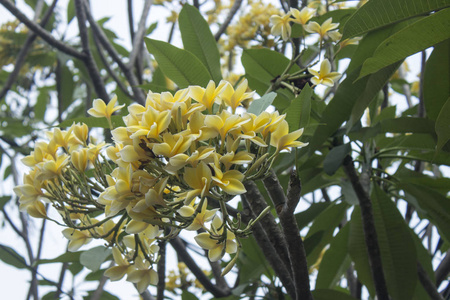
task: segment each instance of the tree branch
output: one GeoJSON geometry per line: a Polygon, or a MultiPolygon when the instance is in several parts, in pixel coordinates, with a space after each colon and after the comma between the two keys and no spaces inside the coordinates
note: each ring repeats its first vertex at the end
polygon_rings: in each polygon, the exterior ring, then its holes
{"type": "Polygon", "coordinates": [[[450,271],[450,251],[447,251],[447,252],[444,258],[440,263],[435,272],[436,281],[436,285],[438,288],[441,284],[446,278],[450,271]]]}
{"type": "Polygon", "coordinates": [[[223,33],[224,33],[231,22],[235,14],[236,14],[242,3],[242,0],[235,0],[233,5],[223,24],[221,25],[219,29],[214,36],[216,41],[218,41],[223,33]]]}
{"type": "Polygon", "coordinates": [[[158,277],[157,292],[157,300],[164,300],[165,281],[166,275],[166,241],[161,241],[159,244],[159,256],[160,256],[159,260],[157,264],[158,277]]]}
{"type": "Polygon", "coordinates": [[[14,5],[12,1],[8,0],[0,0],[0,4],[1,4],[11,13],[18,19],[39,36],[44,40],[50,45],[59,50],[69,55],[79,59],[84,59],[85,55],[74,48],[71,47],[54,38],[50,33],[38,24],[29,19],[14,5]]]}
{"type": "MultiPolygon", "coordinates": [[[[372,275],[374,282],[377,296],[379,300],[388,300],[389,298],[385,279],[382,267],[381,256],[375,228],[374,220],[371,201],[369,196],[361,183],[360,179],[357,174],[352,160],[350,156],[347,156],[343,164],[345,172],[350,180],[353,188],[358,198],[360,205],[363,225],[365,238],[365,241],[370,263],[372,275]]],[[[362,180],[365,180],[366,175],[362,180]]]]}
{"type": "Polygon", "coordinates": [[[225,297],[231,294],[229,291],[227,292],[219,288],[218,286],[214,285],[198,266],[191,256],[189,255],[183,242],[178,236],[174,239],[170,240],[170,243],[177,253],[181,259],[204,287],[209,292],[215,297],[225,297]]]}
{"type": "MultiPolygon", "coordinates": [[[[261,222],[258,222],[253,225],[252,232],[254,237],[259,247],[263,253],[265,258],[273,269],[284,287],[291,298],[295,300],[296,294],[294,283],[291,276],[289,275],[291,270],[290,265],[286,267],[285,263],[281,260],[278,252],[272,243],[269,239],[270,236],[266,233],[264,226],[261,222]]],[[[248,192],[243,198],[243,207],[250,212],[243,215],[244,221],[248,222],[252,218],[256,217],[250,206],[249,199],[247,198],[248,192]]]]}
{"type": "Polygon", "coordinates": [[[138,26],[138,28],[135,34],[133,41],[133,47],[129,57],[128,67],[131,69],[133,65],[134,65],[138,55],[141,50],[146,28],[146,23],[153,0],[146,0],[144,4],[143,10],[142,13],[138,26]]]}
{"type": "Polygon", "coordinates": [[[109,96],[106,91],[104,83],[101,77],[95,61],[90,50],[89,40],[88,36],[88,32],[86,26],[86,16],[85,9],[84,0],[75,0],[75,7],[79,30],[80,39],[85,57],[82,61],[83,61],[88,71],[97,95],[100,98],[107,102],[109,101],[109,96]]]}
{"type": "Polygon", "coordinates": [[[117,52],[111,44],[100,26],[96,22],[93,18],[89,7],[86,2],[86,14],[92,30],[93,32],[98,38],[101,44],[111,57],[113,61],[117,63],[119,67],[122,71],[127,79],[133,91],[134,96],[134,100],[142,105],[146,104],[145,103],[145,96],[141,89],[136,86],[139,84],[137,79],[135,75],[132,71],[121,59],[117,52]]]}
{"type": "Polygon", "coordinates": [[[417,266],[419,280],[426,291],[432,300],[443,300],[442,296],[441,296],[437,290],[436,286],[429,277],[425,270],[424,270],[422,266],[418,261],[417,266]]]}

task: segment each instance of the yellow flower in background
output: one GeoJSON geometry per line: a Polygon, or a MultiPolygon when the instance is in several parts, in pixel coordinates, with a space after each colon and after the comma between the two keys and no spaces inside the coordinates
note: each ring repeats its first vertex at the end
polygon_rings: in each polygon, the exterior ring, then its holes
{"type": "Polygon", "coordinates": [[[293,19],[292,21],[298,24],[304,25],[313,17],[316,12],[316,9],[313,9],[308,7],[304,7],[300,12],[298,9],[292,8],[290,9],[293,19]]]}
{"type": "Polygon", "coordinates": [[[270,17],[270,22],[271,22],[273,26],[271,30],[271,34],[275,36],[281,36],[284,41],[288,40],[291,34],[291,26],[289,22],[292,21],[291,14],[291,12],[288,12],[287,14],[282,17],[277,15],[274,15],[270,17]]]}
{"type": "Polygon", "coordinates": [[[330,72],[331,70],[331,65],[328,59],[326,59],[322,61],[319,72],[310,68],[308,68],[309,73],[311,73],[315,77],[311,78],[311,82],[315,85],[321,84],[332,87],[336,81],[342,76],[339,72],[330,72]]]}
{"type": "Polygon", "coordinates": [[[320,26],[317,22],[313,21],[309,22],[305,27],[305,30],[310,33],[317,33],[319,34],[321,39],[323,40],[326,36],[328,36],[329,31],[331,31],[339,27],[339,23],[332,23],[332,18],[328,18],[328,19],[321,24],[320,26]]]}
{"type": "Polygon", "coordinates": [[[89,109],[88,112],[91,116],[98,117],[98,118],[105,117],[107,118],[110,123],[110,121],[111,117],[114,112],[120,109],[126,105],[123,105],[115,106],[117,101],[117,96],[115,95],[109,102],[108,104],[104,104],[106,103],[101,99],[95,99],[93,102],[93,108],[89,109]]]}

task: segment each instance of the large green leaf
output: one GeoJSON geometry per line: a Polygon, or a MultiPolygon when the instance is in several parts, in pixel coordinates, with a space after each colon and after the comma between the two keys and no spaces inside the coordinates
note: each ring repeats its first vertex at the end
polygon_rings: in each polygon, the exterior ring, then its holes
{"type": "Polygon", "coordinates": [[[450,39],[449,39],[439,44],[434,46],[434,49],[426,63],[423,84],[423,95],[426,112],[427,117],[433,120],[436,120],[450,93],[450,39]]]}
{"type": "Polygon", "coordinates": [[[264,111],[271,105],[274,100],[276,96],[276,93],[272,92],[263,96],[259,99],[254,100],[250,105],[247,111],[256,115],[259,115],[264,111]]]}
{"type": "Polygon", "coordinates": [[[344,292],[336,290],[328,289],[315,289],[312,293],[314,299],[317,300],[331,300],[329,299],[338,300],[356,300],[355,298],[344,292]]]}
{"type": "Polygon", "coordinates": [[[369,262],[365,240],[360,207],[355,205],[351,218],[350,225],[350,231],[348,243],[348,248],[349,254],[351,258],[354,263],[354,267],[356,271],[358,276],[358,280],[367,288],[372,298],[375,294],[375,288],[370,267],[369,262]]]}
{"type": "Polygon", "coordinates": [[[449,97],[444,105],[441,110],[436,121],[436,123],[435,128],[438,139],[437,146],[437,151],[440,151],[445,144],[450,140],[450,97],[449,97]]]}
{"type": "Polygon", "coordinates": [[[405,192],[414,197],[413,201],[408,197],[404,198],[417,209],[425,212],[425,217],[429,219],[434,225],[436,225],[441,234],[441,237],[448,242],[450,242],[450,227],[447,225],[450,224],[450,203],[447,197],[433,189],[430,188],[424,185],[420,185],[407,182],[399,181],[396,185],[399,189],[403,189],[405,192]]]}
{"type": "MultiPolygon", "coordinates": [[[[282,54],[265,48],[261,49],[248,49],[244,50],[241,59],[243,65],[246,73],[246,77],[248,80],[250,88],[256,91],[259,95],[264,95],[271,85],[273,80],[280,76],[289,64],[289,59],[282,54]]],[[[273,104],[278,110],[283,110],[289,105],[291,100],[294,96],[291,92],[285,89],[279,89],[276,91],[278,95],[273,104]]],[[[291,70],[294,71],[298,71],[299,67],[295,63],[291,70]]]]}
{"type": "Polygon", "coordinates": [[[310,88],[309,84],[306,84],[299,95],[294,99],[292,101],[288,108],[284,112],[286,116],[285,120],[288,122],[290,131],[294,131],[300,128],[303,128],[307,126],[309,122],[311,110],[311,98],[313,94],[313,90],[310,88]]]}
{"type": "Polygon", "coordinates": [[[324,172],[328,175],[332,175],[339,169],[343,162],[345,157],[349,154],[351,153],[351,147],[350,142],[346,144],[340,145],[332,148],[325,158],[323,164],[324,172]]]}
{"type": "Polygon", "coordinates": [[[305,240],[311,237],[316,234],[321,233],[319,243],[318,241],[317,245],[307,256],[308,265],[311,265],[315,263],[319,257],[323,249],[330,241],[332,239],[335,228],[339,225],[343,218],[346,212],[348,207],[346,203],[342,203],[330,206],[326,209],[318,216],[314,220],[312,225],[305,238],[305,240]]]}
{"type": "Polygon", "coordinates": [[[331,203],[329,202],[319,202],[317,203],[312,203],[308,209],[299,213],[295,214],[295,216],[299,229],[300,230],[301,230],[305,227],[311,222],[327,208],[328,208],[331,203]]]}
{"type": "Polygon", "coordinates": [[[330,244],[330,248],[326,251],[323,257],[322,261],[320,265],[316,283],[316,288],[319,289],[333,288],[339,280],[344,272],[346,271],[350,264],[348,252],[348,242],[350,225],[347,223],[338,233],[333,239],[330,244]]]}
{"type": "Polygon", "coordinates": [[[417,256],[414,242],[410,234],[410,230],[396,206],[379,186],[375,185],[371,196],[373,205],[373,212],[383,268],[389,293],[393,299],[406,300],[412,299],[412,295],[414,294],[415,286],[418,282],[417,269],[417,256]]]}
{"type": "Polygon", "coordinates": [[[381,132],[386,133],[386,132],[395,133],[411,133],[434,134],[434,129],[435,125],[433,121],[428,119],[423,118],[407,117],[402,117],[394,119],[387,119],[379,123],[381,127],[381,132]]]}
{"type": "Polygon", "coordinates": [[[57,263],[68,262],[78,262],[80,258],[82,251],[79,251],[75,252],[67,252],[55,258],[51,259],[41,259],[36,263],[39,264],[57,263]]]}
{"type": "Polygon", "coordinates": [[[208,24],[198,10],[193,6],[185,4],[182,9],[179,15],[178,22],[185,51],[186,50],[195,55],[204,65],[208,70],[213,80],[218,84],[222,78],[220,64],[220,54],[216,42],[208,24]]]}
{"type": "Polygon", "coordinates": [[[166,42],[145,38],[145,42],[148,50],[155,58],[164,74],[176,83],[181,88],[185,88],[191,85],[199,85],[205,87],[211,78],[207,69],[200,60],[187,50],[180,49],[166,42]]]}
{"type": "Polygon", "coordinates": [[[111,255],[111,249],[106,248],[103,246],[98,246],[83,252],[80,256],[80,263],[84,266],[92,271],[97,271],[100,267],[103,262],[111,255]]]}
{"type": "Polygon", "coordinates": [[[362,35],[367,32],[394,23],[417,16],[421,15],[443,8],[450,6],[450,0],[385,0],[370,0],[354,13],[347,21],[344,27],[342,39],[352,38],[351,37],[362,35]]]}
{"type": "Polygon", "coordinates": [[[373,57],[369,58],[365,61],[359,77],[360,78],[377,71],[385,67],[420,51],[424,50],[449,38],[450,38],[450,8],[447,8],[415,22],[386,39],[376,50],[373,57]]]}
{"type": "Polygon", "coordinates": [[[0,258],[3,262],[19,269],[27,268],[28,265],[24,258],[13,249],[10,247],[0,244],[0,258]]]}

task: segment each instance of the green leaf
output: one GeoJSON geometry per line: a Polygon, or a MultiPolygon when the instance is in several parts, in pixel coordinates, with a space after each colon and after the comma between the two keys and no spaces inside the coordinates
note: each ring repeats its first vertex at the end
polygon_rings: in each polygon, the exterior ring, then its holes
{"type": "Polygon", "coordinates": [[[101,279],[105,271],[105,269],[99,269],[98,271],[92,272],[87,275],[86,276],[84,280],[87,281],[97,281],[101,279]]]}
{"type": "Polygon", "coordinates": [[[193,294],[187,291],[188,290],[183,290],[181,296],[181,300],[196,300],[199,298],[197,297],[193,294]]]}
{"type": "Polygon", "coordinates": [[[314,220],[312,225],[305,238],[305,240],[309,238],[315,234],[319,232],[323,233],[318,244],[307,256],[308,265],[311,265],[315,263],[319,257],[324,247],[329,243],[333,236],[334,230],[340,223],[342,220],[348,207],[346,203],[342,203],[330,206],[326,209],[318,216],[314,220]]]}
{"type": "Polygon", "coordinates": [[[191,85],[199,85],[205,87],[211,78],[208,71],[199,59],[187,50],[180,49],[168,43],[156,40],[145,38],[145,42],[148,50],[155,58],[164,74],[177,84],[181,88],[185,88],[191,85]]]}
{"type": "Polygon", "coordinates": [[[290,131],[294,131],[298,129],[303,128],[307,126],[309,122],[311,110],[311,99],[313,92],[308,83],[306,84],[299,95],[295,98],[294,98],[289,106],[284,112],[286,116],[285,120],[288,122],[290,131]]]}
{"type": "Polygon", "coordinates": [[[336,147],[332,148],[325,158],[323,163],[323,167],[326,174],[331,176],[339,169],[343,162],[345,157],[350,153],[351,153],[351,147],[350,142],[346,144],[340,145],[336,147]]]}
{"type": "Polygon", "coordinates": [[[74,91],[76,85],[74,83],[74,76],[70,70],[66,65],[62,65],[61,68],[61,74],[60,78],[61,88],[62,94],[61,92],[62,106],[62,111],[64,111],[72,104],[74,91]]]}
{"type": "Polygon", "coordinates": [[[0,244],[0,260],[1,260],[5,263],[10,265],[16,268],[21,269],[27,268],[28,265],[25,259],[13,249],[10,247],[0,244]]]}
{"type": "Polygon", "coordinates": [[[97,271],[100,267],[103,262],[112,254],[111,249],[106,248],[103,246],[100,246],[93,248],[83,252],[80,256],[80,263],[84,266],[92,271],[97,271]]]}
{"type": "Polygon", "coordinates": [[[442,108],[440,113],[439,114],[436,121],[435,128],[438,139],[437,146],[437,151],[440,151],[445,144],[450,140],[450,96],[442,108]]]}
{"type": "Polygon", "coordinates": [[[331,300],[329,299],[338,300],[356,300],[355,298],[343,292],[335,290],[329,289],[315,289],[312,293],[314,299],[317,300],[331,300]]]}
{"type": "MultiPolygon", "coordinates": [[[[282,54],[278,52],[264,48],[262,49],[244,49],[241,60],[246,72],[246,77],[248,80],[250,88],[256,91],[259,95],[264,95],[271,85],[273,80],[274,80],[284,72],[289,63],[289,59],[282,54]]],[[[282,111],[289,105],[291,100],[294,96],[291,92],[285,89],[278,89],[276,92],[278,95],[273,104],[277,109],[282,111]]],[[[294,64],[290,70],[291,71],[298,71],[300,70],[298,66],[294,64]]]]}
{"type": "Polygon", "coordinates": [[[44,120],[46,109],[47,111],[47,104],[50,98],[49,91],[48,89],[44,87],[39,89],[39,95],[38,95],[36,104],[34,108],[35,119],[42,121],[44,120]]]}
{"type": "Polygon", "coordinates": [[[412,299],[414,293],[415,285],[418,284],[417,267],[417,256],[414,242],[410,234],[410,230],[396,206],[380,187],[375,184],[372,195],[373,211],[376,229],[381,256],[383,269],[386,279],[388,290],[393,299],[406,300],[412,299]]]}
{"type": "Polygon", "coordinates": [[[317,278],[316,285],[316,289],[320,289],[333,288],[347,269],[350,263],[348,252],[348,242],[350,227],[351,226],[347,223],[337,234],[333,239],[330,244],[330,248],[326,251],[320,264],[319,271],[317,278]]]}
{"type": "Polygon", "coordinates": [[[351,183],[347,180],[341,180],[340,184],[341,188],[341,193],[345,201],[346,202],[351,205],[359,205],[359,201],[351,183]]]}
{"type": "Polygon", "coordinates": [[[434,49],[426,63],[423,84],[423,95],[427,118],[434,120],[436,120],[450,93],[450,38],[448,40],[439,44],[434,46],[434,49]]]}
{"type": "Polygon", "coordinates": [[[407,117],[402,117],[394,119],[387,119],[381,122],[380,121],[381,128],[381,132],[386,133],[388,132],[393,133],[421,133],[434,134],[435,130],[434,128],[435,126],[434,122],[431,120],[423,118],[407,117]]]}
{"type": "Polygon", "coordinates": [[[362,223],[360,206],[355,206],[353,212],[351,216],[350,225],[350,230],[348,244],[348,248],[349,254],[351,258],[354,263],[354,267],[357,273],[358,279],[363,285],[365,285],[372,298],[375,294],[375,289],[371,273],[365,240],[363,227],[362,223]]]}
{"type": "MultiPolygon", "coordinates": [[[[106,118],[86,117],[80,117],[76,118],[70,119],[64,121],[58,125],[56,126],[59,127],[71,127],[74,122],[77,123],[83,123],[87,125],[88,125],[88,127],[108,128],[109,130],[109,124],[106,118]]],[[[113,125],[114,128],[125,126],[122,116],[115,115],[117,116],[111,116],[111,121],[113,125]]]]}
{"type": "Polygon", "coordinates": [[[158,26],[158,22],[155,22],[151,24],[150,25],[146,31],[146,36],[150,35],[157,27],[158,26]]]}
{"type": "Polygon", "coordinates": [[[69,0],[67,7],[67,24],[69,24],[75,16],[75,7],[74,0],[69,0]]]}
{"type": "Polygon", "coordinates": [[[329,207],[330,203],[328,202],[319,202],[317,203],[312,203],[309,208],[302,212],[295,214],[295,216],[299,229],[300,231],[310,223],[327,208],[329,207]]]}
{"type": "Polygon", "coordinates": [[[252,235],[248,238],[241,240],[242,244],[242,250],[239,255],[237,263],[241,272],[240,277],[241,275],[242,282],[250,282],[260,277],[269,267],[265,257],[252,235]]]}
{"type": "Polygon", "coordinates": [[[4,206],[13,198],[10,196],[1,196],[0,199],[0,210],[3,210],[4,206]]]}
{"type": "MultiPolygon", "coordinates": [[[[120,300],[120,298],[106,291],[102,291],[102,292],[99,298],[97,298],[95,299],[102,300],[120,300]]],[[[92,291],[88,291],[88,295],[84,296],[83,298],[84,300],[88,300],[92,299],[94,294],[96,291],[94,290],[92,291]]]]}
{"type": "Polygon", "coordinates": [[[361,35],[369,31],[410,18],[429,13],[436,10],[450,6],[450,0],[429,0],[425,1],[421,0],[372,0],[369,1],[355,12],[347,21],[344,27],[342,39],[345,39],[361,35]]]}
{"type": "Polygon", "coordinates": [[[55,258],[51,259],[41,259],[35,264],[42,264],[55,263],[74,262],[78,262],[80,258],[82,251],[79,251],[75,252],[67,252],[55,258]]]}
{"type": "Polygon", "coordinates": [[[362,69],[359,78],[366,76],[418,52],[424,50],[449,38],[450,38],[450,8],[435,13],[427,17],[423,18],[392,35],[380,44],[376,50],[373,56],[365,61],[362,69]]]}
{"type": "Polygon", "coordinates": [[[448,242],[450,242],[450,227],[447,225],[450,224],[450,203],[447,197],[433,189],[426,186],[401,181],[396,184],[398,188],[403,190],[407,193],[414,197],[415,201],[411,201],[411,198],[405,197],[406,202],[407,201],[418,209],[425,212],[425,217],[431,221],[438,229],[441,234],[441,237],[448,242]]]}
{"type": "Polygon", "coordinates": [[[270,93],[263,96],[259,99],[252,101],[247,111],[254,114],[258,116],[259,115],[263,112],[270,106],[277,95],[273,92],[270,93]]]}
{"type": "Polygon", "coordinates": [[[179,26],[184,47],[184,49],[195,55],[203,64],[207,68],[212,79],[218,84],[222,78],[220,63],[220,54],[214,37],[210,29],[209,25],[200,13],[197,8],[187,4],[183,6],[178,18],[179,26]]]}

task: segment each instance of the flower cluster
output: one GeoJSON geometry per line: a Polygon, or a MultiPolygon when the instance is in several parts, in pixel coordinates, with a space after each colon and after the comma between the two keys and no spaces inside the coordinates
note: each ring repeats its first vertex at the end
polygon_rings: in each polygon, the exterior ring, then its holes
{"type": "MultiPolygon", "coordinates": [[[[247,80],[243,80],[235,89],[230,83],[223,81],[217,85],[211,81],[206,88],[193,86],[177,91],[174,95],[168,92],[148,94],[145,105],[133,104],[128,107],[129,114],[124,117],[124,125],[111,130],[113,144],[95,143],[88,133],[88,126],[84,124],[74,124],[67,130],[55,129],[48,134],[48,142],[38,142],[33,152],[22,161],[32,169],[24,178],[24,184],[15,188],[15,192],[20,196],[20,208],[35,217],[48,218],[45,203],[50,203],[59,212],[64,223],[68,228],[62,232],[69,241],[69,250],[74,252],[94,238],[103,239],[113,248],[113,255],[116,265],[104,273],[113,280],[119,280],[126,275],[128,281],[135,283],[141,293],[150,284],[156,284],[158,276],[154,268],[158,259],[159,244],[178,235],[181,230],[204,230],[194,238],[200,246],[208,250],[210,261],[217,261],[227,253],[232,254],[240,250],[239,238],[249,235],[254,219],[244,229],[240,219],[231,217],[227,210],[227,202],[234,197],[246,192],[244,181],[263,177],[280,151],[306,145],[296,140],[302,135],[302,130],[291,132],[283,114],[263,112],[259,116],[246,112],[239,114],[235,112],[243,101],[253,98],[254,92],[248,92],[247,80]]],[[[94,107],[88,112],[95,117],[106,117],[110,122],[112,113],[118,109],[115,98],[107,105],[101,100],[94,101],[94,107]]]]}

